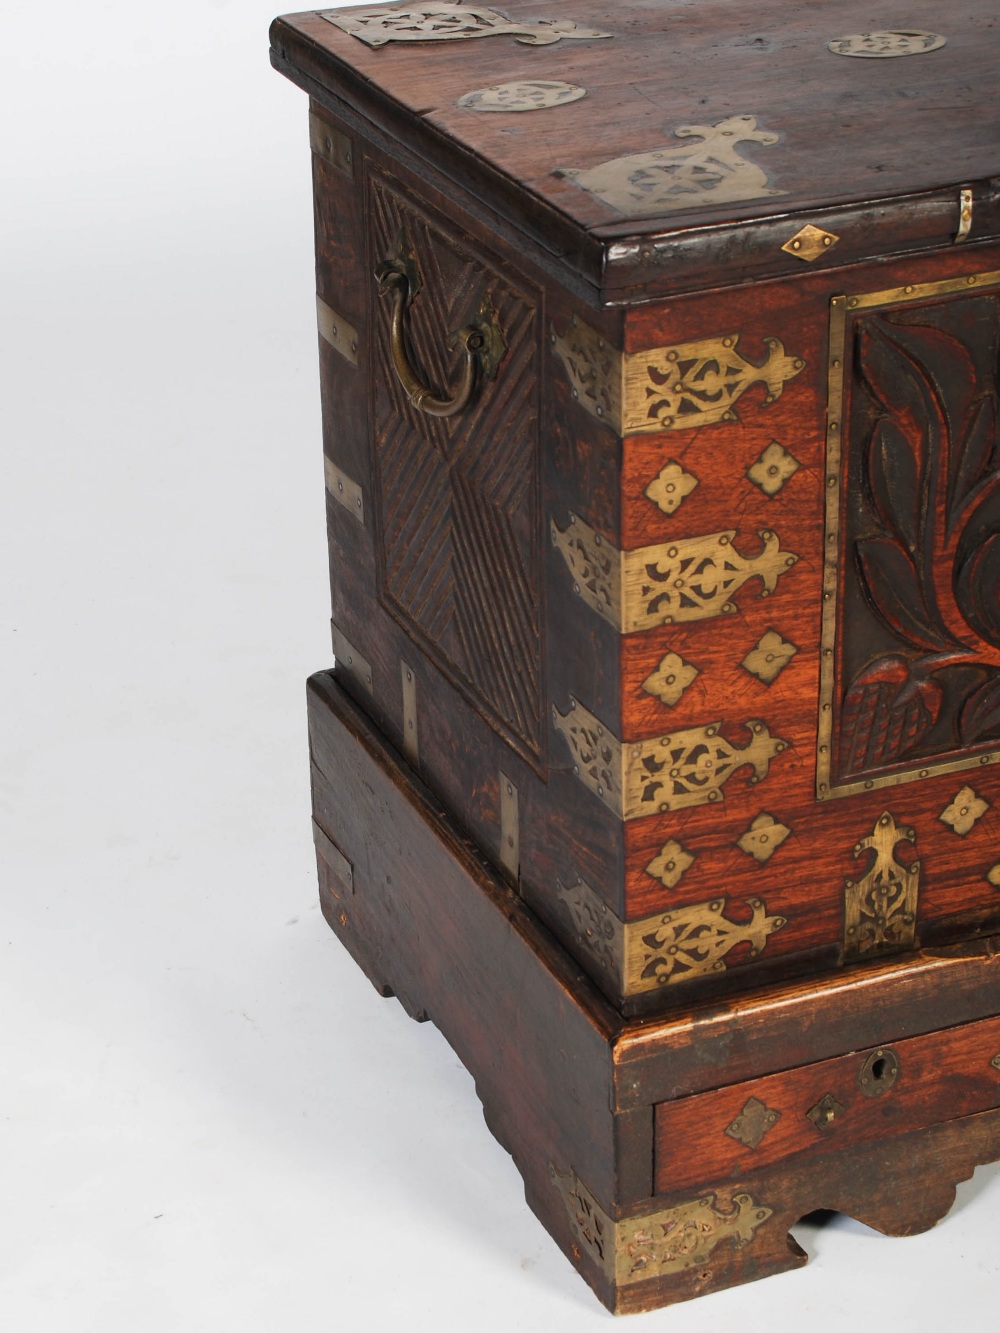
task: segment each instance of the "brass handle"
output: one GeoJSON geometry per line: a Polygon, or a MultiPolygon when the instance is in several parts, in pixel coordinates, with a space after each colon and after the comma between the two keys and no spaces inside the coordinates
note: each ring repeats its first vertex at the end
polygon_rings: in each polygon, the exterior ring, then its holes
{"type": "Polygon", "coordinates": [[[443,398],[422,382],[409,360],[406,350],[404,332],[405,312],[419,286],[409,264],[388,260],[378,265],[375,276],[382,294],[388,294],[392,301],[390,319],[390,351],[395,372],[411,404],[418,410],[430,416],[444,418],[455,416],[467,407],[472,398],[480,373],[490,379],[507,348],[489,301],[485,301],[471,323],[462,328],[454,338],[463,349],[464,357],[459,385],[451,397],[443,398]]]}

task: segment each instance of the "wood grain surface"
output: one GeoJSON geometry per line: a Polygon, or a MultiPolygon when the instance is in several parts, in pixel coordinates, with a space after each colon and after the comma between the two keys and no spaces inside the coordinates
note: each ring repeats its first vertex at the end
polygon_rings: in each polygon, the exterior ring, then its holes
{"type": "Polygon", "coordinates": [[[524,0],[512,0],[503,11],[518,21],[559,18],[613,33],[612,39],[527,47],[508,35],[460,42],[393,43],[375,50],[315,14],[293,15],[277,22],[271,33],[274,64],[304,86],[349,99],[370,122],[398,137],[548,250],[563,254],[592,287],[614,299],[704,284],[711,271],[734,278],[793,272],[803,264],[779,249],[806,220],[842,236],[843,248],[822,261],[835,263],[948,243],[958,228],[957,184],[976,184],[975,239],[997,234],[1000,216],[993,180],[1000,172],[995,130],[998,97],[992,75],[1000,41],[989,0],[966,0],[945,12],[930,0],[912,0],[905,23],[946,36],[946,46],[927,54],[884,60],[842,58],[828,51],[827,41],[872,28],[870,6],[851,0],[832,14],[812,6],[767,0],[751,9],[732,0],[709,0],[693,5],[554,0],[546,11],[524,0]],[[752,115],[778,142],[745,149],[777,195],[727,205],[696,197],[693,207],[634,220],[558,173],[565,168],[585,170],[626,155],[677,147],[676,129],[694,124],[711,127],[733,116],[752,115]],[[587,89],[586,97],[570,104],[527,114],[483,114],[457,104],[468,91],[520,79],[564,80],[587,89]],[[732,227],[741,218],[763,226],[732,227]]]}
{"type": "MultiPolygon", "coordinates": [[[[952,1205],[955,1183],[1000,1153],[1000,1112],[964,1113],[996,1073],[977,1071],[1000,1032],[994,1017],[999,998],[992,942],[936,955],[926,953],[841,979],[778,989],[750,1000],[705,1006],[660,1024],[622,1021],[453,825],[444,811],[328,674],[309,683],[310,741],[322,908],[330,925],[383,995],[396,994],[410,1015],[435,1022],[474,1076],[488,1125],[512,1155],[525,1181],[527,1201],[602,1301],[617,1311],[649,1309],[798,1266],[806,1260],[787,1232],[801,1216],[818,1208],[841,1210],[891,1235],[911,1234],[935,1224],[952,1205]],[[732,1095],[731,1084],[752,1077],[789,1088],[823,1070],[835,1082],[841,1066],[854,1076],[868,1044],[891,1039],[900,1061],[900,1078],[886,1098],[902,1097],[905,1115],[884,1117],[874,1144],[846,1118],[838,1152],[730,1167],[693,1189],[654,1175],[654,1106],[661,1125],[699,1104],[732,1095]],[[553,1183],[553,1173],[577,1175],[610,1221],[640,1222],[707,1196],[722,1219],[745,1194],[767,1213],[749,1245],[722,1240],[703,1262],[659,1277],[616,1283],[579,1238],[579,1226],[553,1183]]],[[[673,1141],[661,1133],[661,1152],[673,1141]]]]}

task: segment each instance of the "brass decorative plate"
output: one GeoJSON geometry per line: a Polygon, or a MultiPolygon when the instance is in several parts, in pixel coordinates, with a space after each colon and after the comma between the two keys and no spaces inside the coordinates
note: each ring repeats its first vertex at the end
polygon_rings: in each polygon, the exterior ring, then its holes
{"type": "Polygon", "coordinates": [[[946,44],[946,37],[921,30],[881,30],[867,33],[850,35],[830,41],[827,46],[831,52],[838,55],[865,58],[890,58],[923,54],[939,49],[946,44]]]}
{"type": "Polygon", "coordinates": [[[570,20],[541,20],[524,23],[513,23],[500,13],[490,8],[452,3],[433,3],[420,5],[380,6],[371,8],[324,11],[320,16],[374,48],[395,41],[416,42],[462,40],[499,35],[514,36],[519,43],[546,46],[565,38],[588,39],[610,38],[612,33],[580,27],[570,20]]]}
{"type": "Polygon", "coordinates": [[[758,127],[754,115],[728,117],[712,126],[686,125],[674,129],[674,137],[692,142],[669,145],[603,162],[587,169],[561,168],[553,173],[571,180],[625,216],[634,217],[665,211],[763,198],[785,193],[770,186],[763,168],[739,155],[737,144],[748,141],[764,146],[775,144],[780,136],[758,127]]]}
{"type": "Polygon", "coordinates": [[[586,88],[560,81],[540,80],[519,80],[471,91],[460,98],[457,104],[464,108],[481,112],[527,112],[558,107],[580,100],[586,95],[586,88]]]}

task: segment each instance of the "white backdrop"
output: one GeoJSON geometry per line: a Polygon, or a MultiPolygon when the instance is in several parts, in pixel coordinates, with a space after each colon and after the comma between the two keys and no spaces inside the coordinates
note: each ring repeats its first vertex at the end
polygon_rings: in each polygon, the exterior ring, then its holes
{"type": "MultiPolygon", "coordinates": [[[[111,0],[7,0],[3,24],[0,347],[3,429],[0,495],[2,682],[0,1001],[0,1320],[18,1333],[358,1330],[571,1330],[605,1327],[608,1318],[526,1208],[517,1172],[484,1127],[471,1080],[440,1036],[377,997],[323,924],[317,909],[309,827],[303,678],[329,661],[305,96],[268,69],[267,27],[275,0],[175,0],[151,7],[111,0]]],[[[1000,1171],[990,1166],[958,1189],[959,1207],[939,1230],[891,1242],[846,1219],[797,1231],[813,1258],[808,1269],[645,1317],[643,1328],[820,1333],[879,1326],[937,1333],[961,1316],[995,1328],[1000,1171]]]]}

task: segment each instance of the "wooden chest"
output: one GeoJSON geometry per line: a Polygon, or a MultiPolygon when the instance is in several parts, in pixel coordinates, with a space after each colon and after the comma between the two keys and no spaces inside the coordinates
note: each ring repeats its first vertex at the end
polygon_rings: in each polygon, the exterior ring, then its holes
{"type": "MultiPolygon", "coordinates": [[[[952,945],[987,959],[1000,926],[1000,100],[994,76],[1000,41],[989,0],[909,1],[905,29],[872,32],[871,6],[850,0],[831,11],[770,0],[509,3],[501,9],[455,4],[374,6],[290,16],[272,26],[272,63],[309,93],[335,671],[357,714],[329,680],[311,693],[318,830],[325,905],[346,938],[333,884],[352,885],[389,808],[369,807],[367,830],[323,794],[348,736],[372,724],[366,752],[411,803],[426,799],[476,862],[465,891],[474,898],[503,881],[565,949],[574,1007],[607,1003],[601,1062],[633,1040],[629,1020],[656,1015],[663,1047],[646,1042],[664,1097],[614,1092],[608,1186],[565,1187],[571,1213],[587,1195],[613,1230],[649,1202],[745,1178],[749,1151],[756,1169],[842,1153],[997,1106],[1000,994],[977,962],[974,1013],[935,996],[933,958],[952,945]],[[669,1054],[690,1016],[753,989],[761,1006],[835,1006],[846,985],[886,1009],[887,1026],[861,1028],[860,1008],[807,1053],[790,1042],[793,1019],[774,1020],[773,1054],[735,1069],[709,1036],[698,1056],[714,1074],[685,1085],[669,1054]],[[947,1058],[969,1072],[968,1097],[950,1103],[937,1030],[972,1023],[947,1058]],[[916,975],[931,1015],[917,1031],[903,1017],[916,975]]],[[[381,986],[370,940],[380,930],[367,908],[356,956],[381,986]]],[[[755,1232],[736,1204],[727,1235],[740,1250],[755,1232]]],[[[567,1156],[547,1164],[562,1181],[581,1168],[567,1156]]],[[[428,860],[450,855],[424,825],[428,860]]],[[[403,930],[377,957],[415,947],[403,930]]],[[[610,1303],[626,1307],[612,1257],[610,1303]]],[[[400,872],[390,847],[375,879],[400,872]]],[[[668,1299],[662,1283],[639,1303],[668,1299]]]]}

